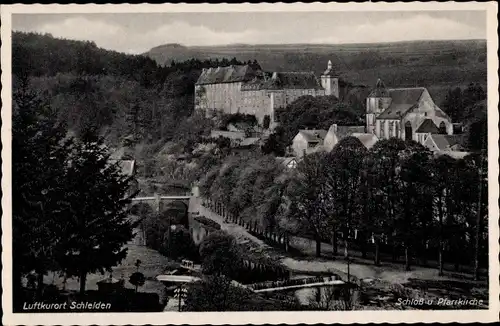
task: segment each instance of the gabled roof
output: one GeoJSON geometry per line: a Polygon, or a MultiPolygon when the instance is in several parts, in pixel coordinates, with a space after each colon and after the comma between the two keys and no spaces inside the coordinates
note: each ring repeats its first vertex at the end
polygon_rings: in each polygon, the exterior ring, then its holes
{"type": "Polygon", "coordinates": [[[260,140],[260,138],[246,138],[239,142],[238,147],[242,147],[256,145],[260,140]]]}
{"type": "Polygon", "coordinates": [[[368,149],[372,148],[378,140],[377,136],[371,133],[354,133],[350,135],[355,138],[359,139],[362,144],[368,149]]]}
{"type": "Polygon", "coordinates": [[[240,82],[249,81],[255,78],[257,72],[248,65],[230,65],[232,66],[214,68],[204,69],[201,74],[196,83],[198,85],[208,84],[225,83],[240,82]]]}
{"type": "Polygon", "coordinates": [[[322,89],[321,85],[313,72],[275,72],[272,77],[263,83],[261,88],[264,89],[274,90],[277,89],[322,89]]]}
{"type": "Polygon", "coordinates": [[[297,161],[295,157],[276,157],[276,159],[279,163],[285,165],[283,166],[287,166],[293,161],[297,161]]]}
{"type": "Polygon", "coordinates": [[[324,130],[299,130],[299,134],[301,134],[308,143],[322,143],[328,131],[324,130]]]}
{"type": "Polygon", "coordinates": [[[437,147],[441,151],[449,149],[453,146],[462,144],[462,137],[459,135],[453,135],[435,134],[431,134],[430,137],[437,147]]]}
{"type": "Polygon", "coordinates": [[[417,88],[407,88],[389,89],[388,91],[391,98],[391,103],[389,107],[376,118],[380,119],[401,119],[408,111],[417,106],[420,99],[425,90],[422,86],[417,88]]]}
{"type": "Polygon", "coordinates": [[[431,119],[425,119],[420,125],[416,131],[416,133],[428,133],[437,134],[439,133],[439,129],[438,128],[431,119]]]}
{"type": "MultiPolygon", "coordinates": [[[[336,134],[339,139],[352,135],[354,133],[364,133],[365,131],[365,127],[363,126],[337,126],[336,134]]],[[[330,130],[332,127],[331,125],[330,130]]]]}

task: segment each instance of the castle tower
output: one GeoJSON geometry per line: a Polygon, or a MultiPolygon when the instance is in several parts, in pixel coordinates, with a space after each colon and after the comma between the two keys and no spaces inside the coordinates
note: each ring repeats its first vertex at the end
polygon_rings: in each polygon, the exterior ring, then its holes
{"type": "Polygon", "coordinates": [[[392,100],[388,91],[385,86],[384,82],[379,78],[377,81],[375,89],[368,95],[366,102],[366,120],[367,132],[376,134],[378,137],[378,133],[376,130],[376,118],[384,111],[390,106],[392,100]]]}
{"type": "Polygon", "coordinates": [[[333,71],[332,64],[332,63],[329,59],[327,69],[321,76],[321,84],[322,86],[325,90],[325,95],[333,95],[338,98],[339,98],[339,76],[333,71]]]}

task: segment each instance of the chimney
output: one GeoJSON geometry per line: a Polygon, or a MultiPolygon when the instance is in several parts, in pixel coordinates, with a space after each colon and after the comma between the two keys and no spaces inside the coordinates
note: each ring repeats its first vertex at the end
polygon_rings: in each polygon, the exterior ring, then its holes
{"type": "Polygon", "coordinates": [[[330,59],[328,62],[327,68],[330,70],[332,69],[332,63],[330,59]]]}

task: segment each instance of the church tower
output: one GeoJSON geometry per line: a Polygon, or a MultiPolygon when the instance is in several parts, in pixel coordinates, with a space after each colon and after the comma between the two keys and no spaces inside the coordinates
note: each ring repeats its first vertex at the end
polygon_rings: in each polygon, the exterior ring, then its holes
{"type": "Polygon", "coordinates": [[[339,76],[333,72],[332,63],[329,59],[327,69],[321,76],[321,84],[322,86],[325,90],[325,95],[332,95],[336,97],[337,98],[339,98],[339,76]]]}
{"type": "Polygon", "coordinates": [[[384,82],[379,78],[377,81],[375,89],[368,95],[366,102],[366,128],[368,133],[373,133],[379,136],[375,129],[376,129],[376,118],[384,111],[390,106],[392,100],[388,91],[385,86],[384,82]]]}

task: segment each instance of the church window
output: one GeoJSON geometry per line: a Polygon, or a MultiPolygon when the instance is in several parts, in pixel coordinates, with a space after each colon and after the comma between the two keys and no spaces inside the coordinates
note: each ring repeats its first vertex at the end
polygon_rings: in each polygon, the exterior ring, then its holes
{"type": "Polygon", "coordinates": [[[405,140],[412,140],[412,135],[413,133],[411,124],[408,120],[405,125],[405,140]]]}
{"type": "Polygon", "coordinates": [[[393,134],[393,122],[391,122],[393,121],[389,122],[389,127],[388,138],[390,138],[393,134]]]}
{"type": "Polygon", "coordinates": [[[441,122],[439,126],[439,133],[442,134],[447,134],[446,130],[446,126],[444,122],[441,122]]]}

